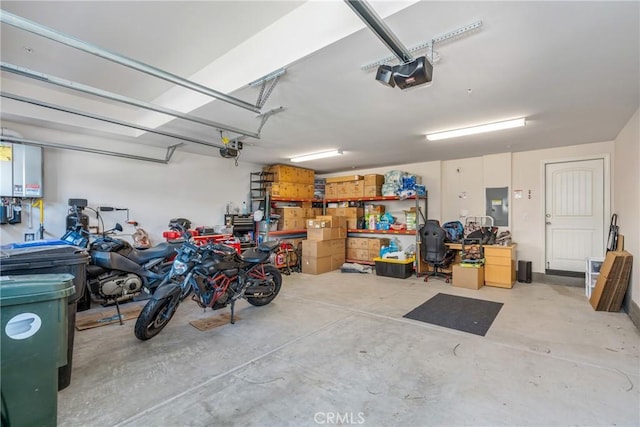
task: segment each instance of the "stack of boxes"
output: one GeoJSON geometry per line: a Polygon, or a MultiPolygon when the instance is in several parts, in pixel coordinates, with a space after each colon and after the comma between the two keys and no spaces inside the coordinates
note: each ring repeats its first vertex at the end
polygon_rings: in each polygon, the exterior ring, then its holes
{"type": "Polygon", "coordinates": [[[351,175],[347,176],[343,176],[326,178],[325,183],[325,198],[330,199],[360,198],[364,197],[364,177],[361,175],[351,175]]]}
{"type": "Polygon", "coordinates": [[[349,237],[346,242],[347,250],[347,259],[350,261],[356,261],[372,262],[375,258],[380,256],[380,249],[384,246],[389,246],[390,242],[390,238],[369,238],[349,237]]]}
{"type": "Polygon", "coordinates": [[[352,175],[326,178],[325,191],[325,198],[330,199],[335,199],[376,197],[381,196],[381,187],[384,182],[384,176],[377,174],[369,174],[367,175],[352,175]]]}
{"type": "Polygon", "coordinates": [[[384,176],[376,174],[370,174],[364,176],[364,197],[378,197],[382,195],[381,188],[384,182],[384,176]]]}
{"type": "Polygon", "coordinates": [[[346,218],[337,216],[319,216],[314,219],[307,219],[307,240],[302,240],[302,272],[309,274],[320,274],[340,268],[345,261],[346,247],[346,218]]]}
{"type": "Polygon", "coordinates": [[[288,207],[276,208],[272,210],[272,214],[278,215],[278,224],[277,229],[282,231],[291,230],[302,230],[306,228],[306,221],[313,218],[322,213],[322,208],[315,208],[311,207],[311,202],[302,202],[302,207],[288,207]]]}
{"type": "Polygon", "coordinates": [[[271,174],[273,181],[269,190],[272,197],[288,198],[293,199],[313,199],[314,195],[314,185],[315,173],[313,170],[284,165],[272,165],[264,168],[265,172],[271,174]]]}
{"type": "Polygon", "coordinates": [[[347,229],[357,229],[359,220],[364,217],[364,209],[355,207],[343,207],[341,208],[326,208],[326,213],[327,215],[344,217],[346,221],[346,225],[347,229]]]}

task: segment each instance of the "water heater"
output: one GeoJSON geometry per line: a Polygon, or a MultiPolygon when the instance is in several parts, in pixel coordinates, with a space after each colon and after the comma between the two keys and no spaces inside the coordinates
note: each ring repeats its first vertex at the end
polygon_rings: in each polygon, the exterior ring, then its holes
{"type": "Polygon", "coordinates": [[[37,198],[43,197],[43,151],[42,147],[2,142],[0,145],[0,196],[5,197],[14,197],[37,198]]]}

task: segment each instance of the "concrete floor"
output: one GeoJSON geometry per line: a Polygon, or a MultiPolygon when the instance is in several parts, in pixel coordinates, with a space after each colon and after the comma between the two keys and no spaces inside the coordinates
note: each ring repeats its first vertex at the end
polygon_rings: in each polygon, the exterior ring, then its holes
{"type": "Polygon", "coordinates": [[[235,311],[241,320],[202,333],[189,324],[189,320],[216,315],[221,312],[204,312],[191,301],[185,302],[165,330],[148,342],[138,341],[133,334],[134,321],[76,332],[71,386],[59,393],[59,426],[251,426],[363,424],[373,426],[472,425],[640,425],[640,334],[624,313],[594,312],[580,287],[517,282],[513,289],[484,287],[477,291],[452,287],[440,280],[398,279],[337,271],[317,276],[296,273],[285,277],[279,298],[266,307],[254,307],[242,300],[235,311]],[[505,303],[485,338],[404,318],[402,316],[439,292],[490,300],[505,303]]]}

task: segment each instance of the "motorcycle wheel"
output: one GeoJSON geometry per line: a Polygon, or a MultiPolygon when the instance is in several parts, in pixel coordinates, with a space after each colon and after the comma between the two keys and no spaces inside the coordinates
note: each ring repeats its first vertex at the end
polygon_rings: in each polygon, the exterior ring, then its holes
{"type": "Polygon", "coordinates": [[[280,271],[274,266],[270,265],[266,265],[262,268],[264,268],[265,279],[266,279],[272,284],[274,288],[272,293],[266,296],[258,297],[251,297],[247,296],[246,299],[251,305],[258,306],[263,306],[269,304],[276,297],[280,290],[282,281],[282,277],[280,271]]]}
{"type": "Polygon", "coordinates": [[[135,324],[134,333],[137,338],[144,341],[150,339],[156,335],[166,326],[173,316],[177,308],[177,304],[169,315],[165,319],[165,314],[169,308],[171,298],[165,298],[160,300],[150,300],[145,306],[139,316],[135,324]]]}

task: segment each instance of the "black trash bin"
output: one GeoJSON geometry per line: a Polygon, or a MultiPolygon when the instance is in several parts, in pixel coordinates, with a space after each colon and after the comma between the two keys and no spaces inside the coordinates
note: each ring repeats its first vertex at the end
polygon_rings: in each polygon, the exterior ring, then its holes
{"type": "Polygon", "coordinates": [[[90,256],[85,248],[76,247],[59,240],[45,240],[20,244],[12,244],[4,246],[0,249],[0,275],[52,274],[65,273],[73,275],[74,293],[68,297],[68,315],[67,364],[58,368],[58,390],[62,390],[70,384],[71,376],[77,302],[83,297],[86,290],[86,267],[90,260],[90,256]]]}

